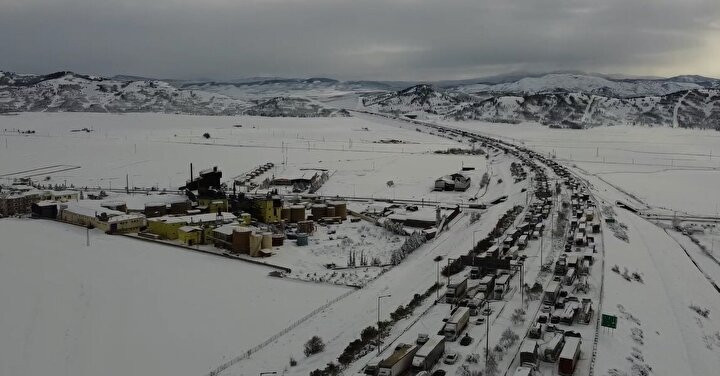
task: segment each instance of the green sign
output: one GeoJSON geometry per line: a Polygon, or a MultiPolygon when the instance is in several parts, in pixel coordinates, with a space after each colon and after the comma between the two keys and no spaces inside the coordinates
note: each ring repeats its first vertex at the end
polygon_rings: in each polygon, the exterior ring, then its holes
{"type": "Polygon", "coordinates": [[[610,328],[615,329],[617,328],[617,316],[605,314],[602,314],[601,321],[601,326],[610,328]]]}

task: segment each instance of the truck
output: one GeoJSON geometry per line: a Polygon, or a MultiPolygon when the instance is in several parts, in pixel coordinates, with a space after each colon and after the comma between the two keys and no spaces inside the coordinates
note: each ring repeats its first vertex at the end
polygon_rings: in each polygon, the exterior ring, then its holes
{"type": "Polygon", "coordinates": [[[478,293],[475,297],[470,300],[468,304],[468,307],[470,311],[470,316],[477,316],[479,313],[480,309],[484,306],[485,302],[485,297],[484,293],[478,293]]]}
{"type": "Polygon", "coordinates": [[[509,285],[509,280],[510,276],[507,274],[502,274],[496,279],[495,284],[494,291],[495,295],[495,299],[501,300],[508,289],[509,285]]]}
{"type": "Polygon", "coordinates": [[[479,281],[478,286],[478,290],[476,291],[484,293],[487,298],[492,297],[492,294],[494,290],[494,286],[495,278],[493,275],[486,275],[479,281]]]}
{"type": "Polygon", "coordinates": [[[463,278],[451,279],[448,285],[445,296],[447,303],[457,303],[465,297],[467,290],[467,277],[461,277],[463,278]]]}
{"type": "Polygon", "coordinates": [[[527,235],[521,235],[518,239],[518,246],[521,250],[526,248],[528,244],[528,239],[527,235]]]}
{"type": "Polygon", "coordinates": [[[453,341],[458,338],[467,325],[469,320],[469,308],[465,307],[459,307],[452,315],[444,325],[443,332],[447,341],[453,341]]]}
{"type": "Polygon", "coordinates": [[[558,361],[558,374],[564,376],[569,376],[573,374],[580,356],[581,351],[580,347],[581,343],[581,339],[577,337],[567,337],[558,361]]]}
{"type": "Polygon", "coordinates": [[[378,376],[398,376],[403,374],[410,369],[413,358],[418,349],[417,346],[409,344],[399,344],[395,349],[392,355],[379,363],[378,370],[378,376]]]}
{"type": "Polygon", "coordinates": [[[496,258],[500,256],[500,250],[498,245],[493,245],[485,252],[490,256],[496,258]]]}
{"type": "Polygon", "coordinates": [[[559,294],[561,286],[559,282],[555,281],[551,281],[545,289],[543,299],[543,303],[547,305],[554,305],[555,302],[559,294]]]}
{"type": "Polygon", "coordinates": [[[580,315],[579,319],[580,323],[585,324],[590,324],[591,319],[593,315],[593,313],[592,300],[588,298],[583,298],[582,303],[582,305],[580,311],[580,315]]]}
{"type": "Polygon", "coordinates": [[[527,340],[523,342],[520,351],[520,364],[523,366],[528,366],[533,368],[537,368],[539,361],[539,346],[536,341],[532,340],[527,340]]]}
{"type": "Polygon", "coordinates": [[[563,333],[556,333],[553,338],[542,346],[541,354],[544,361],[549,362],[556,362],[563,348],[565,340],[563,333]]]}
{"type": "Polygon", "coordinates": [[[412,361],[412,366],[415,371],[430,371],[432,368],[443,355],[445,350],[445,337],[440,335],[434,335],[424,344],[417,351],[412,361]]]}

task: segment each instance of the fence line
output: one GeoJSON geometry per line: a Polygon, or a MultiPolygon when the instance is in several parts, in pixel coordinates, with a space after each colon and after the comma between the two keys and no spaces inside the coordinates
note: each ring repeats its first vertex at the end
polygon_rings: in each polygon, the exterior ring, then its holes
{"type": "Polygon", "coordinates": [[[257,345],[249,349],[232,359],[222,364],[205,375],[208,376],[216,376],[225,370],[243,360],[248,358],[253,354],[257,352],[309,319],[339,301],[345,298],[358,290],[351,290],[327,302],[296,321],[289,326],[257,345]]]}

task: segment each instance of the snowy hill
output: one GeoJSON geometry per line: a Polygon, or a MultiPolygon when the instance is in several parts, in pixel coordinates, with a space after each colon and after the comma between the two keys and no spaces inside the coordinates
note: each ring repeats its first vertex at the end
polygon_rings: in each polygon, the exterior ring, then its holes
{"type": "MultiPolygon", "coordinates": [[[[117,76],[113,78],[96,77],[64,71],[45,75],[24,75],[0,71],[0,113],[6,112],[41,111],[130,113],[136,112],[175,113],[205,115],[235,115],[247,113],[263,116],[296,116],[310,117],[335,116],[339,111],[326,108],[318,104],[309,105],[309,101],[297,99],[283,99],[282,105],[269,109],[270,105],[232,97],[216,92],[211,92],[190,87],[185,89],[179,88],[171,82],[132,76],[117,76]]],[[[307,85],[317,85],[328,82],[327,78],[307,81],[307,85]]]]}
{"type": "Polygon", "coordinates": [[[338,96],[353,93],[367,93],[397,89],[401,87],[390,83],[375,81],[340,81],[328,78],[268,78],[264,79],[245,79],[220,82],[185,82],[178,86],[183,89],[193,89],[216,93],[239,99],[269,98],[281,96],[301,96],[317,98],[338,96]]]}
{"type": "Polygon", "coordinates": [[[144,81],[124,81],[77,74],[72,72],[59,72],[47,75],[20,75],[2,72],[0,76],[0,112],[40,111],[93,112],[109,112],[113,113],[134,112],[182,113],[193,114],[216,115],[223,114],[228,115],[242,113],[249,103],[216,94],[191,90],[180,90],[166,82],[154,80],[144,81]]]}
{"type": "Polygon", "coordinates": [[[273,117],[315,117],[350,116],[349,112],[343,109],[341,110],[327,108],[317,103],[305,98],[285,97],[276,97],[266,100],[259,100],[251,107],[245,111],[245,115],[273,117]]]}
{"type": "Polygon", "coordinates": [[[716,89],[694,89],[661,96],[654,96],[627,98],[618,98],[581,93],[552,93],[521,96],[496,96],[474,103],[455,114],[454,118],[460,120],[483,120],[501,122],[537,121],[545,124],[576,128],[585,128],[594,126],[627,124],[636,125],[718,129],[720,125],[720,92],[716,89]]]}
{"type": "Polygon", "coordinates": [[[554,126],[577,128],[619,124],[719,129],[720,125],[720,92],[717,80],[698,76],[681,76],[665,79],[611,79],[597,76],[560,73],[534,77],[527,77],[515,81],[491,85],[485,84],[473,84],[441,89],[428,85],[420,85],[396,92],[367,95],[362,98],[361,103],[367,110],[398,115],[425,116],[461,120],[479,120],[506,123],[515,123],[523,121],[535,121],[554,126]]]}
{"type": "Polygon", "coordinates": [[[362,98],[362,103],[366,108],[377,111],[389,113],[404,114],[412,112],[423,112],[432,114],[443,115],[453,114],[466,104],[472,100],[469,95],[455,91],[447,91],[439,90],[428,84],[420,84],[403,90],[366,96],[362,98]]]}
{"type": "Polygon", "coordinates": [[[593,75],[558,73],[535,77],[526,77],[513,82],[490,85],[486,84],[478,84],[459,86],[458,90],[470,93],[502,93],[525,94],[572,92],[601,95],[613,97],[630,97],[656,95],[656,96],[669,94],[680,91],[709,87],[715,80],[697,76],[680,76],[668,79],[614,79],[593,75]]]}

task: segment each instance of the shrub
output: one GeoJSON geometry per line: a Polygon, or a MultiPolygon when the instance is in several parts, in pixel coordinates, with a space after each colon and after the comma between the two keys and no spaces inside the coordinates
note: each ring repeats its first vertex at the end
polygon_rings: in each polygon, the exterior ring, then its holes
{"type": "Polygon", "coordinates": [[[361,341],[364,343],[368,343],[377,337],[379,333],[377,329],[373,326],[369,326],[362,330],[361,335],[361,341]]]}
{"type": "Polygon", "coordinates": [[[304,353],[307,357],[321,352],[325,350],[325,345],[322,339],[318,336],[314,336],[306,342],[304,346],[304,353]]]}

